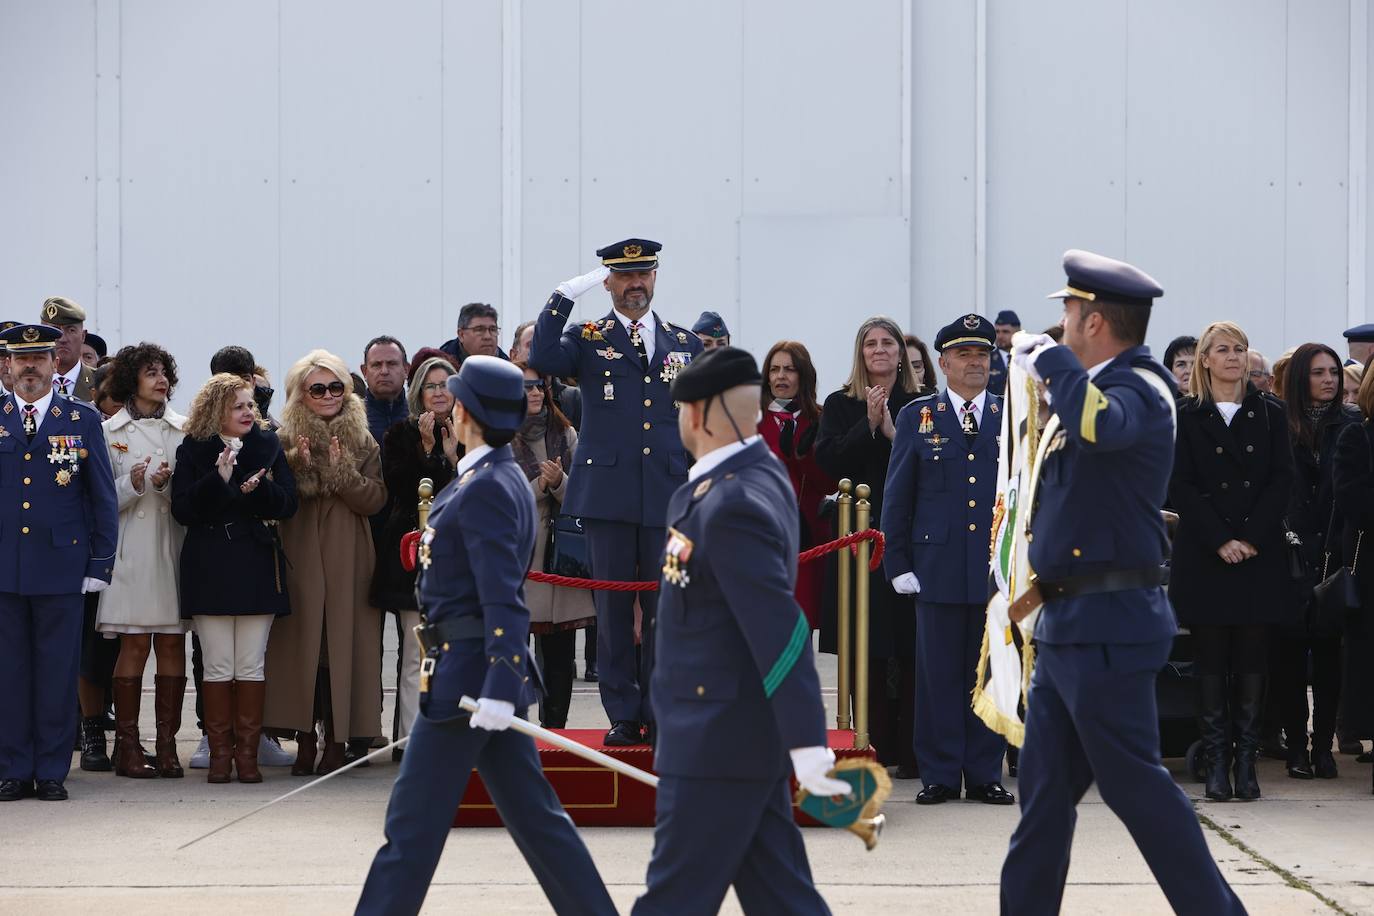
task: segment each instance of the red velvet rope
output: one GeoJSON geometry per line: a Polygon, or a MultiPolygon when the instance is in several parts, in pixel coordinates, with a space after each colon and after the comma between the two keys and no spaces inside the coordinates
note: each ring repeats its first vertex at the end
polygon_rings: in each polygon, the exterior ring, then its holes
{"type": "MultiPolygon", "coordinates": [[[[526,577],[530,581],[577,589],[623,592],[656,591],[660,585],[656,582],[595,580],[569,577],[531,570],[526,577]]],[[[799,563],[811,562],[825,555],[849,547],[852,552],[858,543],[865,540],[875,542],[869,565],[871,572],[879,569],[885,548],[885,539],[878,529],[867,529],[832,541],[801,553],[798,558],[799,563]]],[[[419,531],[404,534],[401,543],[402,564],[408,571],[414,569],[419,536],[419,531]]]]}

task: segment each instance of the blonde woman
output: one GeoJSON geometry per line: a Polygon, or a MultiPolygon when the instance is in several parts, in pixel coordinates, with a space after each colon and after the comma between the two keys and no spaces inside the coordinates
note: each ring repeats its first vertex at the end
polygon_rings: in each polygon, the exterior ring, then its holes
{"type": "Polygon", "coordinates": [[[286,402],[279,430],[297,485],[300,510],[282,529],[293,615],[279,627],[268,649],[267,667],[269,678],[266,719],[271,726],[297,731],[298,753],[292,775],[332,772],[343,764],[347,739],[380,736],[381,620],[367,597],[376,561],[369,519],[387,503],[378,446],[369,429],[364,404],[354,393],[351,373],[338,355],[315,349],[295,363],[286,375],[286,402]],[[323,720],[325,750],[317,768],[315,722],[323,720]]]}
{"type": "Polygon", "coordinates": [[[240,782],[262,782],[257,756],[261,736],[264,693],[264,658],[273,619],[290,613],[276,523],[297,511],[296,484],[276,434],[263,427],[253,399],[253,385],[238,375],[216,374],[195,396],[177,453],[172,478],[171,514],[187,530],[181,553],[180,581],[181,617],[191,619],[200,639],[204,661],[204,723],[210,751],[208,783],[227,783],[235,766],[240,782]]]}

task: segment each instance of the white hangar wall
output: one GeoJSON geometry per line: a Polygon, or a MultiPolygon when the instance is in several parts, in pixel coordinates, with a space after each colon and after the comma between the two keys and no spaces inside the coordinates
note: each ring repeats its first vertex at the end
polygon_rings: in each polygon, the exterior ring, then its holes
{"type": "MultiPolygon", "coordinates": [[[[277,374],[311,346],[327,346],[356,364],[363,340],[385,330],[415,348],[451,337],[460,305],[477,299],[498,305],[506,331],[537,311],[553,284],[594,265],[594,248],[630,234],[665,243],[655,306],[666,318],[688,325],[703,308],[721,312],[740,343],[760,352],[782,336],[803,339],[817,356],[825,390],[843,382],[858,321],[887,312],[925,337],[965,310],[1015,308],[1032,329],[1054,321],[1059,254],[1083,246],[1138,262],[1166,287],[1151,337],[1155,347],[1218,316],[1239,320],[1266,354],[1310,338],[1330,341],[1368,313],[1368,0],[1149,0],[869,0],[861,4],[743,0],[648,4],[555,0],[238,0],[0,0],[0,317],[31,318],[47,294],[78,299],[111,344],[158,339],[184,363],[184,401],[217,345],[244,342],[277,374]]],[[[604,313],[607,297],[589,293],[581,317],[604,313]]]]}

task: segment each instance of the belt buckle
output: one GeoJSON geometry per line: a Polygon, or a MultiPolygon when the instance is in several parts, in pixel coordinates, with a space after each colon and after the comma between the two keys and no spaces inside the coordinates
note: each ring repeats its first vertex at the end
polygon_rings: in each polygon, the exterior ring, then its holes
{"type": "Polygon", "coordinates": [[[419,692],[423,694],[429,692],[430,680],[435,670],[436,662],[434,656],[427,656],[421,661],[419,684],[419,692]]]}

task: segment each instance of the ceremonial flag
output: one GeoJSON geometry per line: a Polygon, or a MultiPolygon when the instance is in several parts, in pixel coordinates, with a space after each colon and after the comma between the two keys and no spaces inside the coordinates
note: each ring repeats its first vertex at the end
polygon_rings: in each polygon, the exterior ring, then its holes
{"type": "Polygon", "coordinates": [[[989,602],[984,636],[972,697],[972,710],[991,728],[1019,748],[1024,742],[1023,703],[1032,661],[1030,638],[1038,610],[1016,625],[1009,618],[1009,605],[1030,586],[1027,533],[1029,524],[1032,486],[1040,435],[1038,394],[1034,380],[1018,365],[1008,367],[1006,396],[1002,415],[997,490],[992,519],[991,574],[996,589],[989,602]]]}

